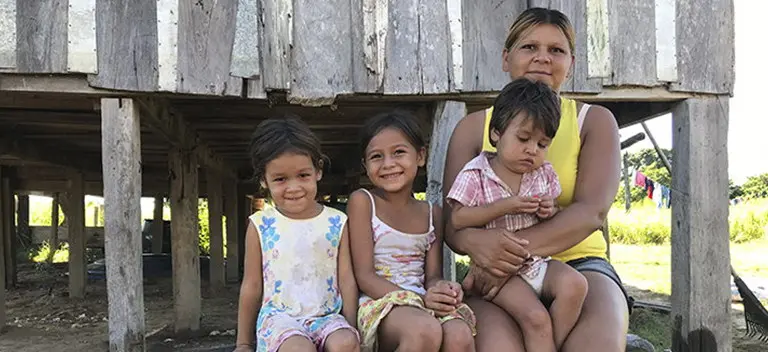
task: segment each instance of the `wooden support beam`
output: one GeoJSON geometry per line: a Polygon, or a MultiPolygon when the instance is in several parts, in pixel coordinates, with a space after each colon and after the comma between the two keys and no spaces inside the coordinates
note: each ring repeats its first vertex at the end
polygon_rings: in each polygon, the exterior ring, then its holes
{"type": "Polygon", "coordinates": [[[728,352],[732,351],[729,235],[728,216],[729,209],[728,184],[728,155],[727,144],[728,122],[728,97],[702,97],[689,99],[678,104],[673,111],[673,159],[675,163],[672,176],[672,256],[671,260],[673,337],[672,346],[673,351],[702,352],[707,351],[728,352]]]}
{"type": "Polygon", "coordinates": [[[85,200],[83,173],[74,171],[70,173],[70,189],[68,193],[68,214],[67,212],[68,228],[69,258],[69,294],[70,298],[84,298],[86,290],[87,276],[85,224],[85,200]]]}
{"type": "Polygon", "coordinates": [[[17,192],[17,224],[18,222],[17,231],[18,237],[21,239],[29,239],[31,234],[29,225],[30,215],[30,210],[29,195],[19,193],[17,192]]]}
{"type": "Polygon", "coordinates": [[[223,225],[222,221],[223,211],[222,179],[218,172],[208,168],[206,180],[209,218],[209,242],[210,246],[209,250],[210,254],[209,277],[210,288],[214,291],[219,290],[224,287],[225,279],[224,259],[223,236],[223,225]]]}
{"type": "Polygon", "coordinates": [[[101,100],[102,130],[105,218],[105,250],[107,266],[107,280],[109,323],[109,350],[113,352],[145,351],[145,321],[142,267],[141,204],[141,164],[140,125],[138,109],[132,99],[114,99],[106,98],[101,100]]]}
{"type": "Polygon", "coordinates": [[[226,281],[229,283],[235,283],[239,281],[239,249],[240,243],[238,233],[239,226],[238,224],[241,220],[238,216],[237,205],[239,204],[237,200],[237,183],[234,179],[224,183],[224,191],[225,195],[224,208],[226,219],[226,281]]]}
{"type": "Polygon", "coordinates": [[[170,153],[171,189],[170,193],[171,213],[171,235],[175,322],[174,329],[176,333],[185,333],[197,331],[200,327],[201,307],[201,288],[199,263],[198,234],[198,181],[197,154],[192,151],[174,147],[170,153]]]}
{"type": "MultiPolygon", "coordinates": [[[[458,123],[466,114],[466,105],[464,102],[452,101],[442,101],[435,104],[433,111],[433,127],[430,142],[430,146],[427,175],[428,175],[427,194],[427,199],[434,204],[443,205],[444,192],[449,191],[443,189],[443,174],[445,162],[449,141],[455,127],[458,123]]],[[[443,246],[443,277],[447,280],[455,281],[456,277],[455,259],[453,251],[446,245],[443,246]]]]}
{"type": "Polygon", "coordinates": [[[244,265],[245,247],[245,238],[246,232],[249,222],[249,217],[252,213],[252,209],[250,200],[247,196],[242,187],[238,187],[236,196],[237,214],[236,220],[237,225],[238,259],[237,265],[238,275],[241,279],[241,269],[244,265]]]}
{"type": "Polygon", "coordinates": [[[145,113],[143,120],[174,146],[184,149],[193,149],[196,155],[196,160],[207,168],[209,167],[218,171],[226,177],[237,178],[235,167],[228,165],[228,163],[213,152],[204,141],[199,138],[194,128],[189,125],[184,119],[181,114],[171,109],[170,104],[165,101],[161,100],[146,98],[142,98],[138,100],[142,109],[145,113]]]}
{"type": "Polygon", "coordinates": [[[10,174],[7,167],[0,180],[0,188],[2,188],[2,198],[0,198],[0,216],[4,217],[2,231],[4,240],[5,260],[5,281],[6,287],[15,287],[17,280],[16,259],[17,239],[15,229],[15,208],[14,193],[11,184],[10,174]]]}
{"type": "Polygon", "coordinates": [[[52,211],[51,212],[51,233],[48,244],[50,249],[49,254],[47,260],[48,263],[52,263],[54,255],[56,251],[59,247],[59,243],[58,238],[60,218],[59,217],[60,193],[56,192],[52,196],[51,207],[52,211]]]}
{"type": "Polygon", "coordinates": [[[100,172],[101,168],[101,164],[99,160],[86,158],[80,155],[70,154],[60,151],[62,146],[37,141],[33,142],[18,135],[10,136],[7,134],[4,136],[0,136],[0,141],[5,140],[4,144],[10,144],[5,153],[10,155],[14,155],[26,160],[38,161],[50,164],[57,165],[67,168],[72,168],[84,171],[93,172],[100,172]]]}
{"type": "Polygon", "coordinates": [[[156,254],[162,253],[163,243],[164,230],[163,209],[163,205],[164,200],[162,196],[154,196],[154,202],[153,221],[151,225],[152,243],[152,252],[156,254]]]}
{"type": "MultiPolygon", "coordinates": [[[[5,243],[2,229],[5,227],[5,223],[7,220],[0,216],[0,333],[2,333],[5,327],[6,321],[6,310],[5,306],[6,286],[5,245],[5,243]]],[[[0,189],[0,200],[4,196],[4,192],[1,186],[0,189]]],[[[2,179],[4,169],[0,168],[0,179],[2,179]]]]}

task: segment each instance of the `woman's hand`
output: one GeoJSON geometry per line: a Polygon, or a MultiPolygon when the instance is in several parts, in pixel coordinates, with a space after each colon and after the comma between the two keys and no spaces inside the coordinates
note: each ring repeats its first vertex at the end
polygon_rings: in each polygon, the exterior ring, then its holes
{"type": "Polygon", "coordinates": [[[502,229],[483,230],[471,229],[479,233],[473,233],[468,235],[468,242],[467,251],[473,263],[486,271],[490,274],[499,278],[507,278],[512,274],[517,272],[522,264],[530,257],[530,253],[524,248],[528,243],[528,241],[517,237],[510,231],[502,229]]]}
{"type": "Polygon", "coordinates": [[[473,264],[471,264],[468,272],[462,283],[462,287],[465,291],[470,292],[483,297],[486,301],[492,301],[498,293],[501,287],[505,284],[509,277],[517,273],[512,273],[506,277],[498,277],[493,275],[473,264]]]}
{"type": "Polygon", "coordinates": [[[463,291],[461,290],[461,286],[454,282],[442,280],[429,287],[424,298],[425,307],[434,311],[436,316],[441,317],[451,313],[455,310],[457,305],[463,300],[463,291]]]}

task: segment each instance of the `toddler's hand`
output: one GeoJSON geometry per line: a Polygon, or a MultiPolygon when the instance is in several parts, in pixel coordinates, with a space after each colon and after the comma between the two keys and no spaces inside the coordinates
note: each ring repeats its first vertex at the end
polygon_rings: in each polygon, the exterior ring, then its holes
{"type": "Polygon", "coordinates": [[[533,197],[528,197],[512,196],[503,200],[507,203],[506,204],[505,208],[509,214],[528,213],[536,213],[540,206],[540,201],[533,197]]]}
{"type": "Polygon", "coordinates": [[[536,212],[537,216],[542,219],[546,219],[550,218],[556,214],[558,210],[558,206],[555,203],[554,198],[547,196],[539,198],[539,206],[536,212]]]}
{"type": "Polygon", "coordinates": [[[455,310],[457,304],[459,304],[463,294],[457,294],[456,289],[461,290],[458,284],[443,280],[441,280],[427,290],[424,300],[425,307],[434,311],[436,316],[441,317],[451,313],[455,310]]]}

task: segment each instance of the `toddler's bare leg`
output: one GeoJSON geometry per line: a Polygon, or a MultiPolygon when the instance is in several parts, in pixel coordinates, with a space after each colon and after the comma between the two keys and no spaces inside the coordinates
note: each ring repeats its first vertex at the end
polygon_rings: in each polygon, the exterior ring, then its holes
{"type": "Polygon", "coordinates": [[[588,288],[586,278],[581,274],[566,264],[552,259],[548,264],[547,270],[542,289],[542,295],[546,297],[551,297],[553,300],[549,310],[553,326],[553,331],[555,343],[559,351],[568,335],[578,321],[588,288]]]}
{"type": "Polygon", "coordinates": [[[536,294],[530,286],[520,276],[512,276],[500,290],[498,294],[492,302],[507,311],[519,324],[523,335],[526,352],[556,352],[553,335],[552,324],[549,313],[536,294]]]}

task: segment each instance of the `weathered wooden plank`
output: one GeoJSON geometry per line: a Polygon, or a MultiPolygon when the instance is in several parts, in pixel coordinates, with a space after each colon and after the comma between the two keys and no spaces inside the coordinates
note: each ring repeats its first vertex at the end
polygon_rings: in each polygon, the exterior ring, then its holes
{"type": "Polygon", "coordinates": [[[67,71],[74,72],[95,74],[98,72],[97,59],[96,34],[96,17],[95,13],[96,5],[96,0],[69,0],[68,14],[67,49],[67,71]]]}
{"type": "Polygon", "coordinates": [[[0,68],[16,68],[16,51],[17,37],[16,14],[16,0],[0,0],[0,68]]]}
{"type": "Polygon", "coordinates": [[[670,90],[679,91],[709,93],[733,93],[734,73],[734,6],[733,1],[709,0],[677,0],[676,27],[678,82],[670,86],[670,90]]]}
{"type": "Polygon", "coordinates": [[[597,93],[601,91],[602,85],[602,78],[589,78],[588,61],[588,50],[587,9],[587,3],[583,1],[555,0],[539,0],[532,3],[532,7],[542,7],[559,10],[568,17],[575,31],[575,36],[574,40],[575,48],[574,53],[575,61],[571,69],[570,77],[561,87],[561,92],[597,93]]]}
{"type": "Polygon", "coordinates": [[[447,0],[447,4],[450,44],[450,80],[451,82],[450,91],[459,91],[463,90],[463,84],[464,80],[463,71],[463,35],[462,12],[462,0],[447,0]]]}
{"type": "Polygon", "coordinates": [[[239,270],[238,266],[239,260],[239,238],[238,234],[239,222],[237,207],[237,181],[230,180],[224,184],[224,194],[225,200],[223,206],[226,218],[226,281],[230,283],[234,283],[239,281],[239,270]]]}
{"type": "MultiPolygon", "coordinates": [[[[390,1],[388,7],[388,28],[385,43],[385,68],[383,82],[383,94],[417,94],[423,91],[422,78],[422,70],[420,56],[419,5],[419,1],[390,1]]],[[[383,59],[379,56],[378,61],[383,59]]]]}
{"type": "Polygon", "coordinates": [[[156,8],[157,28],[157,50],[158,90],[174,92],[178,89],[178,80],[179,76],[178,59],[179,52],[178,43],[179,5],[178,0],[157,0],[156,8]]]}
{"type": "Polygon", "coordinates": [[[673,111],[673,158],[675,163],[672,178],[672,254],[672,287],[673,351],[710,351],[731,352],[731,308],[728,210],[728,157],[727,146],[728,124],[728,99],[724,97],[691,98],[678,104],[673,111]]]}
{"type": "Polygon", "coordinates": [[[328,0],[320,2],[312,0],[296,0],[294,4],[294,38],[291,59],[291,86],[288,97],[290,103],[312,106],[330,105],[338,94],[353,93],[352,68],[351,13],[349,0],[328,0]]]}
{"type": "Polygon", "coordinates": [[[104,188],[105,224],[105,251],[107,266],[107,282],[109,317],[108,327],[110,351],[131,352],[145,351],[145,323],[142,266],[141,203],[141,160],[140,125],[138,108],[132,100],[105,98],[101,100],[102,128],[102,150],[104,188]]]}
{"type": "Polygon", "coordinates": [[[262,77],[258,78],[253,78],[245,80],[244,87],[246,94],[244,94],[247,98],[254,99],[267,99],[267,94],[265,90],[262,77]]]}
{"type": "Polygon", "coordinates": [[[451,41],[447,3],[447,0],[419,0],[418,14],[419,34],[418,41],[422,92],[426,94],[433,94],[448,93],[450,89],[451,57],[451,41]]]}
{"type": "MultiPolygon", "coordinates": [[[[430,139],[430,148],[427,173],[428,182],[427,189],[427,199],[432,203],[442,205],[444,196],[443,181],[443,175],[445,162],[449,141],[455,127],[458,123],[466,114],[466,103],[457,101],[440,101],[435,104],[433,115],[433,127],[430,139]]],[[[454,254],[448,246],[444,244],[443,253],[443,277],[448,280],[455,280],[456,271],[455,266],[454,254]]]]}
{"type": "Polygon", "coordinates": [[[86,292],[87,274],[86,267],[87,263],[85,250],[86,246],[85,227],[85,207],[84,178],[82,172],[70,172],[70,188],[68,194],[68,211],[67,215],[68,231],[69,257],[69,296],[72,298],[84,298],[86,292]]]}
{"type": "Polygon", "coordinates": [[[586,0],[587,8],[587,38],[588,60],[588,78],[597,77],[606,78],[611,76],[611,65],[610,32],[608,6],[608,0],[586,0]]]}
{"type": "Polygon", "coordinates": [[[473,91],[477,92],[498,91],[509,81],[509,75],[502,70],[502,53],[508,30],[517,16],[526,9],[527,5],[526,1],[505,1],[501,2],[462,0],[463,35],[464,79],[464,91],[473,91]]]}
{"type": "Polygon", "coordinates": [[[171,151],[169,160],[171,183],[170,199],[171,207],[171,231],[174,304],[175,321],[174,328],[175,333],[183,333],[196,331],[200,329],[201,306],[201,294],[198,245],[198,171],[196,153],[175,146],[171,151]]]}
{"type": "Polygon", "coordinates": [[[16,61],[18,72],[33,73],[58,73],[67,72],[67,28],[68,0],[49,0],[27,1],[17,1],[16,12],[17,16],[16,61]]]}
{"type": "MultiPolygon", "coordinates": [[[[5,245],[5,243],[2,229],[5,227],[5,223],[7,220],[3,217],[0,208],[0,333],[2,333],[5,327],[6,321],[6,310],[5,306],[6,286],[5,245]]],[[[2,199],[5,195],[1,186],[0,189],[0,199],[2,199]]],[[[0,181],[3,177],[3,171],[0,167],[0,181]]]]}
{"type": "Polygon", "coordinates": [[[667,82],[673,82],[678,80],[677,67],[676,10],[676,0],[654,0],[656,59],[656,77],[658,81],[667,82]]]}
{"type": "Polygon", "coordinates": [[[96,29],[98,74],[89,77],[89,83],[93,86],[101,88],[135,91],[158,91],[158,13],[157,9],[160,3],[155,0],[135,0],[131,1],[111,0],[101,0],[96,2],[96,29]]]}
{"type": "Polygon", "coordinates": [[[162,196],[155,196],[154,200],[153,221],[151,225],[152,241],[152,252],[156,254],[162,253],[163,243],[164,227],[163,212],[164,200],[162,196]]]}
{"type": "Polygon", "coordinates": [[[260,67],[259,30],[259,0],[238,0],[237,5],[236,24],[230,69],[231,75],[244,78],[258,77],[261,73],[260,67]]]}
{"type": "Polygon", "coordinates": [[[230,80],[230,66],[235,35],[235,18],[237,14],[237,0],[200,0],[198,1],[178,1],[178,87],[177,92],[185,93],[215,95],[232,95],[239,96],[242,88],[242,79],[230,80]]]}
{"type": "Polygon", "coordinates": [[[283,90],[291,88],[291,75],[290,71],[291,51],[293,43],[293,0],[261,0],[261,20],[260,25],[262,29],[261,34],[262,38],[261,42],[262,68],[263,76],[262,81],[264,90],[276,89],[283,90]]]}
{"type": "Polygon", "coordinates": [[[209,282],[211,289],[215,291],[224,287],[225,279],[223,237],[223,225],[222,221],[223,211],[223,186],[222,179],[219,173],[214,170],[207,169],[206,178],[208,204],[209,222],[210,263],[209,268],[209,282]]]}
{"type": "Polygon", "coordinates": [[[610,54],[612,75],[609,80],[609,84],[619,86],[623,85],[652,86],[657,84],[656,73],[656,32],[654,27],[648,25],[649,18],[654,18],[655,7],[654,0],[627,0],[625,1],[610,1],[609,6],[610,54]]]}
{"type": "Polygon", "coordinates": [[[360,93],[372,93],[377,91],[377,85],[378,77],[376,69],[371,68],[377,65],[370,63],[372,50],[375,51],[376,37],[374,34],[375,18],[373,14],[375,10],[375,4],[377,0],[351,1],[351,10],[354,15],[351,16],[352,56],[352,67],[354,87],[354,91],[360,93]]]}

